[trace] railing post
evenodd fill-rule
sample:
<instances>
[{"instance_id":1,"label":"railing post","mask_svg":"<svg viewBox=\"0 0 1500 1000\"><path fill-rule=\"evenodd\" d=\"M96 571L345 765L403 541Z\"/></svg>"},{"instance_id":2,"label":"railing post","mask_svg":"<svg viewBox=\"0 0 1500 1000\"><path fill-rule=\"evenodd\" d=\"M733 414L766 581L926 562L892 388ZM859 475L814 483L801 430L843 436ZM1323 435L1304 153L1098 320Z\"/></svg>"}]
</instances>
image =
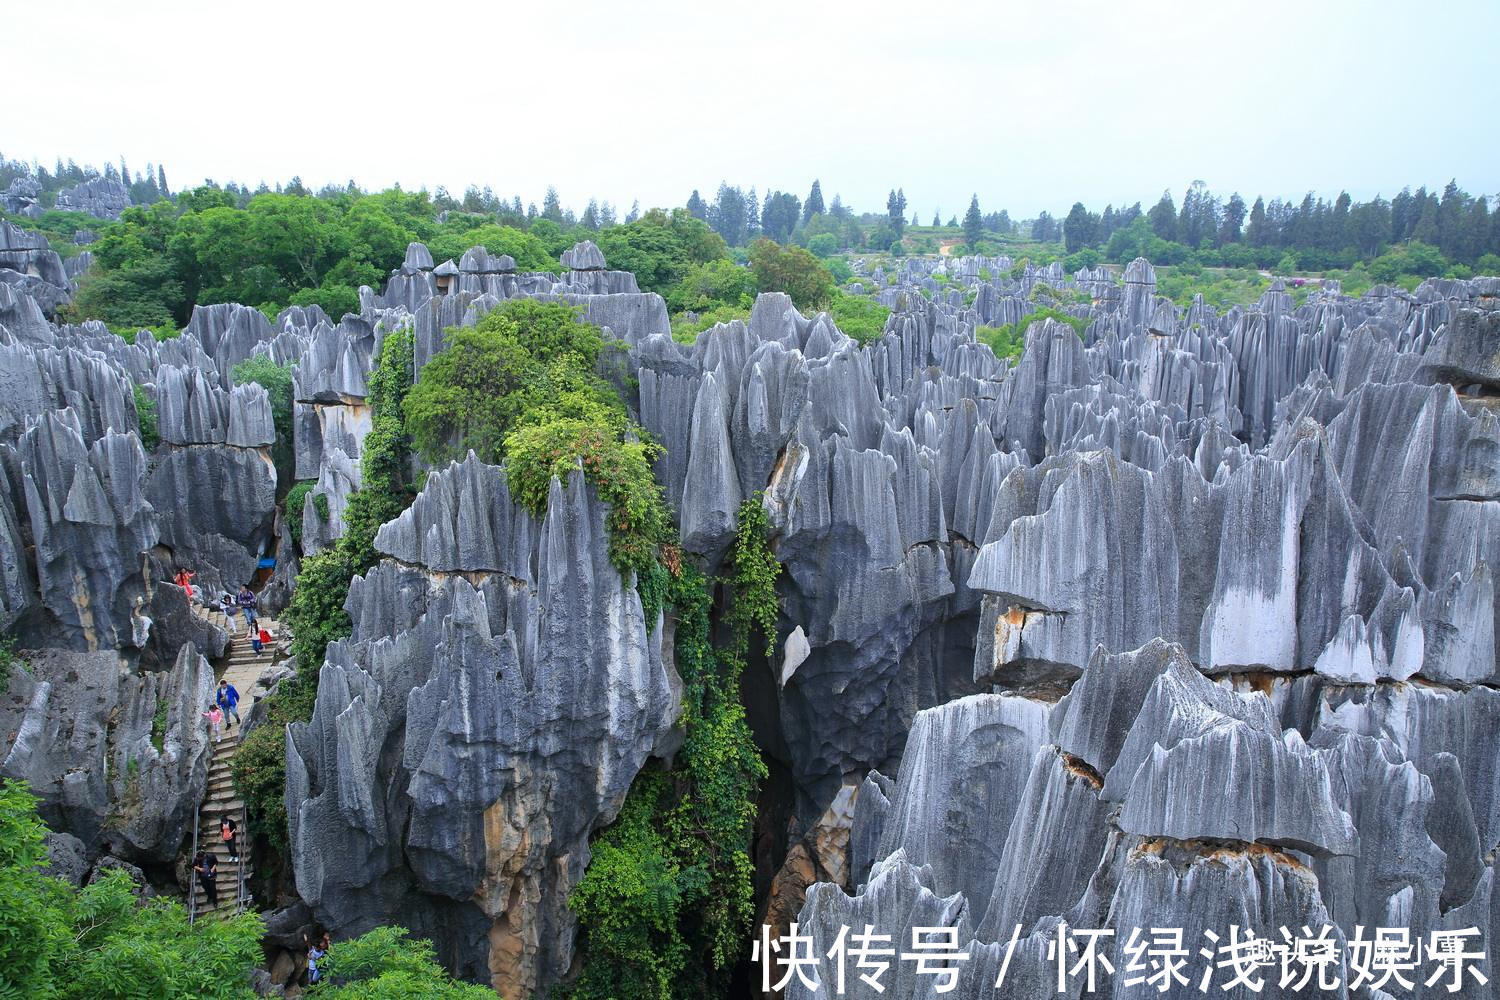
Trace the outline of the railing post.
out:
<instances>
[{"instance_id":1,"label":"railing post","mask_svg":"<svg viewBox=\"0 0 1500 1000\"><path fill-rule=\"evenodd\" d=\"M194 924L196 913L196 898L199 887L199 876L193 866L197 856L198 832L200 823L201 801L195 808L192 835L192 844L190 858L189 918L190 927Z\"/></svg>"}]
</instances>

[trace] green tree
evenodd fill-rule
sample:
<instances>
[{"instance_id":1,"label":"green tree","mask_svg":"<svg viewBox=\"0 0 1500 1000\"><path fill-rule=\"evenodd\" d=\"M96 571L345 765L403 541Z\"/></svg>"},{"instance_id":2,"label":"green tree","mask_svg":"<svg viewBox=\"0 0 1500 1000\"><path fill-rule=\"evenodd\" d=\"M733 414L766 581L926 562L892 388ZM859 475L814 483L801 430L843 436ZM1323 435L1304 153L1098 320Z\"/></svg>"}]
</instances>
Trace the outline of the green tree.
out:
<instances>
[{"instance_id":1,"label":"green tree","mask_svg":"<svg viewBox=\"0 0 1500 1000\"><path fill-rule=\"evenodd\" d=\"M633 272L641 289L666 294L670 287L680 281L696 266L716 260L729 260L729 250L724 240L706 224L680 208L668 213L660 209L653 209L636 221L602 230L595 240L612 267Z\"/></svg>"},{"instance_id":2,"label":"green tree","mask_svg":"<svg viewBox=\"0 0 1500 1000\"><path fill-rule=\"evenodd\" d=\"M967 244L972 248L977 247L983 231L982 216L976 194L971 196L971 201L963 220L963 230Z\"/></svg>"},{"instance_id":3,"label":"green tree","mask_svg":"<svg viewBox=\"0 0 1500 1000\"><path fill-rule=\"evenodd\" d=\"M768 239L762 238L753 244L750 251L750 262L758 290L762 292L785 292L799 309L823 309L828 306L835 288L831 273L808 251L796 246L781 246Z\"/></svg>"},{"instance_id":4,"label":"green tree","mask_svg":"<svg viewBox=\"0 0 1500 1000\"><path fill-rule=\"evenodd\" d=\"M36 800L21 782L0 781L0 996L46 1000L105 1000L131 998L239 1000L253 998L248 975L260 956L261 922L251 913L224 920L205 920L191 926L181 904L161 898L141 900L127 874L113 870L80 890L41 873L48 854L44 846L46 828L37 816Z\"/></svg>"},{"instance_id":5,"label":"green tree","mask_svg":"<svg viewBox=\"0 0 1500 1000\"><path fill-rule=\"evenodd\" d=\"M448 329L445 347L423 367L422 377L405 401L406 424L417 449L432 463L462 458L471 448L486 462L499 462L505 453L505 440L531 410L545 402L566 404L568 391L597 401L605 391L601 383L583 387L570 381L569 373L591 372L605 346L599 329L581 322L574 310L566 306L515 299L488 313L476 326Z\"/></svg>"},{"instance_id":6,"label":"green tree","mask_svg":"<svg viewBox=\"0 0 1500 1000\"><path fill-rule=\"evenodd\" d=\"M883 335L886 321L891 311L871 298L843 293L836 291L833 297L830 312L839 330L863 344L867 344L879 339Z\"/></svg>"},{"instance_id":7,"label":"green tree","mask_svg":"<svg viewBox=\"0 0 1500 1000\"><path fill-rule=\"evenodd\" d=\"M887 202L887 218L892 229L897 233L898 237L903 234L906 223L905 212L907 201L903 190L897 189L890 192Z\"/></svg>"},{"instance_id":8,"label":"green tree","mask_svg":"<svg viewBox=\"0 0 1500 1000\"><path fill-rule=\"evenodd\" d=\"M439 966L432 944L424 939L413 939L404 927L382 925L355 939L335 943L321 963L322 975L320 983L308 990L307 996L321 1000L394 1000L418 997L428 1000L494 1000L495 992L485 987L455 981Z\"/></svg>"},{"instance_id":9,"label":"green tree","mask_svg":"<svg viewBox=\"0 0 1500 1000\"><path fill-rule=\"evenodd\" d=\"M1080 201L1075 203L1063 223L1065 251L1069 254L1073 254L1094 243L1094 219Z\"/></svg>"},{"instance_id":10,"label":"green tree","mask_svg":"<svg viewBox=\"0 0 1500 1000\"><path fill-rule=\"evenodd\" d=\"M1169 241L1175 240L1177 235L1177 212L1170 191L1164 191L1161 198L1146 215L1153 232L1160 238Z\"/></svg>"},{"instance_id":11,"label":"green tree","mask_svg":"<svg viewBox=\"0 0 1500 1000\"><path fill-rule=\"evenodd\" d=\"M819 181L815 179L808 196L803 206L803 213L802 217L804 224L814 216L825 212L825 205Z\"/></svg>"},{"instance_id":12,"label":"green tree","mask_svg":"<svg viewBox=\"0 0 1500 1000\"><path fill-rule=\"evenodd\" d=\"M695 265L674 285L667 290L666 299L668 307L673 313L690 310L701 313L725 306L740 309L749 308L753 301L755 290L755 279L751 270L728 259L719 259Z\"/></svg>"}]
</instances>

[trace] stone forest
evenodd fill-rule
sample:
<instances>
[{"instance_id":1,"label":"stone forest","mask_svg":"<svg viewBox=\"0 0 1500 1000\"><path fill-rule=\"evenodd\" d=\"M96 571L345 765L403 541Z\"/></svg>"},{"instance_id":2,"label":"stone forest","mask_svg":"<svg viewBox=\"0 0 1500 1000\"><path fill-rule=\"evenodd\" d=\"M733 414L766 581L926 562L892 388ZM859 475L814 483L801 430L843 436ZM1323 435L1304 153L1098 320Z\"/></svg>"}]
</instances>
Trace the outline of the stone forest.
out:
<instances>
[{"instance_id":1,"label":"stone forest","mask_svg":"<svg viewBox=\"0 0 1500 1000\"><path fill-rule=\"evenodd\" d=\"M1159 206L1018 221L981 212L921 227L895 190L885 214L727 187L676 210L567 212L491 196L205 186L172 193L164 171L8 165L0 251L0 996L621 997L887 997L1494 996L1490 936L1500 928L1500 661L1500 279L1485 198L1405 192L1394 202L1222 202L1200 186ZM1230 937L1258 939L1258 973L1232 966Z\"/></svg>"}]
</instances>

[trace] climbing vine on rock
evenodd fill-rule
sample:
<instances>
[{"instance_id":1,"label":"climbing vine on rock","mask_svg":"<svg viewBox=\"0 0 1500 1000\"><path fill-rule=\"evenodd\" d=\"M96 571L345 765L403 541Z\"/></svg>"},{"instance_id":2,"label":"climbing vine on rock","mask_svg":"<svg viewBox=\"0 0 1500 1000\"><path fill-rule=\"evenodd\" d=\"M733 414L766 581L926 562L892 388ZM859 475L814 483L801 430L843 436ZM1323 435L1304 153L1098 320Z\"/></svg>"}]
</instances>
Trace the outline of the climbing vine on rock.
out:
<instances>
[{"instance_id":1,"label":"climbing vine on rock","mask_svg":"<svg viewBox=\"0 0 1500 1000\"><path fill-rule=\"evenodd\" d=\"M674 549L663 549L673 566L657 564L641 591L663 599L676 617L675 663L684 685L682 720L685 740L670 769L650 765L635 781L617 820L594 840L591 864L568 902L581 921L584 962L578 979L565 992L574 1000L661 998L722 994L753 919L753 867L749 853L759 783L768 774L753 739L740 696L741 675L752 634L758 629L772 647L778 606L774 585L781 569L769 548L759 495L740 509L740 528L729 556L730 641L718 650L711 641L713 605L710 582L697 570L679 563Z\"/></svg>"}]
</instances>

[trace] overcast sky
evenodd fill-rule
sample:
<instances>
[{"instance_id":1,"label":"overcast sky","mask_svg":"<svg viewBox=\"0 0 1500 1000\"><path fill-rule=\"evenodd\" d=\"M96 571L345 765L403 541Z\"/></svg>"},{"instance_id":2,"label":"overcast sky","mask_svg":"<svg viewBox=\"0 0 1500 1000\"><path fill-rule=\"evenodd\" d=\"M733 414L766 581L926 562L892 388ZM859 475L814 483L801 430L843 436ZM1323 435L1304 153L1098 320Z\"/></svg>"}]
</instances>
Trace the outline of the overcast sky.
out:
<instances>
[{"instance_id":1,"label":"overcast sky","mask_svg":"<svg viewBox=\"0 0 1500 1000\"><path fill-rule=\"evenodd\" d=\"M766 0L760 2L374 3L266 0L253 4L56 0L7 10L6 76L15 83L0 122L0 152L13 159L162 162L174 189L203 180L355 182L367 188L477 185L539 203L549 183L578 211L591 195L624 207L682 204L694 186L709 198L720 182L805 193L814 178L858 210L881 209L889 188L903 186L912 211L960 215L974 191L986 210L1063 213L1079 198L1094 210L1180 192L1195 178L1222 195L1393 194L1404 184L1440 186L1453 176L1472 193L1500 191L1500 83L1495 0L1411 4L1372 0L1251 0L942 4Z\"/></svg>"}]
</instances>

